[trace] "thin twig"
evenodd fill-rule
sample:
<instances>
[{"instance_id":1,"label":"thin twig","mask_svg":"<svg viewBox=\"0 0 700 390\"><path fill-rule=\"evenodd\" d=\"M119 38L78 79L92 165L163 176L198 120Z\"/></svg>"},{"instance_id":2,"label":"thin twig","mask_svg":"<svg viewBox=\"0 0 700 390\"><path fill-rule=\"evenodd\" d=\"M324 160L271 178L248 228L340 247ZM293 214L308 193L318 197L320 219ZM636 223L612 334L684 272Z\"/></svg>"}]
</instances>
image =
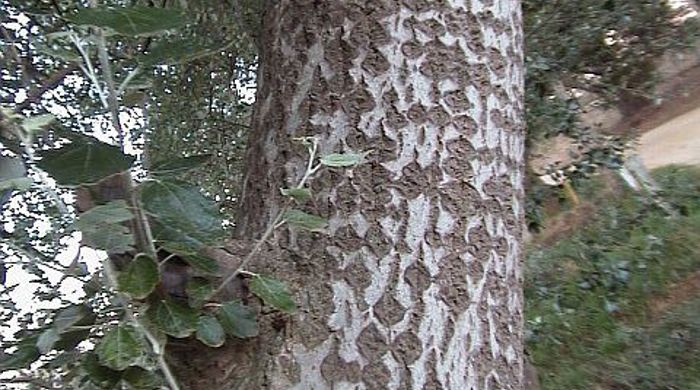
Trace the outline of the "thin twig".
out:
<instances>
[{"instance_id":1,"label":"thin twig","mask_svg":"<svg viewBox=\"0 0 700 390\"><path fill-rule=\"evenodd\" d=\"M137 66L136 68L129 72L129 73L125 79L120 83L120 85L117 90L117 95L122 95L128 86L129 82L139 73L140 73L141 69Z\"/></svg>"},{"instance_id":2,"label":"thin twig","mask_svg":"<svg viewBox=\"0 0 700 390\"><path fill-rule=\"evenodd\" d=\"M98 56L100 63L103 76L107 86L107 101L109 110L111 114L112 125L117 132L119 145L122 151L124 151L124 133L119 116L119 105L115 83L104 36L104 32L100 29L98 29L97 34Z\"/></svg>"},{"instance_id":3,"label":"thin twig","mask_svg":"<svg viewBox=\"0 0 700 390\"><path fill-rule=\"evenodd\" d=\"M208 299L212 298L224 289L226 285L230 282L245 269L250 262L262 247L263 245L272 234L276 227L283 217L286 207L280 212L272 223L268 227L260 239L256 243L252 250L248 254L237 268L224 278L224 279L214 291L209 295Z\"/></svg>"},{"instance_id":4,"label":"thin twig","mask_svg":"<svg viewBox=\"0 0 700 390\"><path fill-rule=\"evenodd\" d=\"M252 261L254 255L259 251L275 230L284 224L284 216L289 207L288 204L282 208L252 249L246 256L239 266L224 278L222 282L218 286L208 297L209 299L215 296L224 289L226 285L232 281L239 274L243 273L248 264ZM314 165L318 148L318 140L312 137L311 146L308 147L309 153L309 157L305 173L300 181L295 188L303 188L306 183L314 173L315 173L321 168L322 164Z\"/></svg>"},{"instance_id":5,"label":"thin twig","mask_svg":"<svg viewBox=\"0 0 700 390\"><path fill-rule=\"evenodd\" d=\"M88 78L92 83L93 87L97 93L104 108L108 109L109 105L108 104L107 99L98 79L91 60L89 55L78 38L74 34L70 34L69 37L71 41L76 47L83 58L84 66L79 66L83 72Z\"/></svg>"}]
</instances>

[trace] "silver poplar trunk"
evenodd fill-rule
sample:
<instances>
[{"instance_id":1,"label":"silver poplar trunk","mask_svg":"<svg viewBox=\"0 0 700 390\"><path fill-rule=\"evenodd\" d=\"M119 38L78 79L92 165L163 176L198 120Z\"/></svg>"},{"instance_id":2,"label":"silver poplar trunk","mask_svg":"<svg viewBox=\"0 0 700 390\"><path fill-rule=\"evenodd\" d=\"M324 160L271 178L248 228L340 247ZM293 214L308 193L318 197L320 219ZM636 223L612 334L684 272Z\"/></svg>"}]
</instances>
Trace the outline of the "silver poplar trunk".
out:
<instances>
[{"instance_id":1,"label":"silver poplar trunk","mask_svg":"<svg viewBox=\"0 0 700 390\"><path fill-rule=\"evenodd\" d=\"M239 232L250 238L259 236L283 205L279 189L296 184L305 171L307 152L293 137L318 136L321 154L371 151L366 163L352 169L326 169L310 182L314 198L303 210L329 218L329 235L281 229L270 242L270 249L255 269L289 282L301 309L281 327L262 332L254 346L242 344L228 361L226 388L315 389L520 389L523 368L521 266L524 149L522 24L519 0L382 1L378 0L281 1L272 1L265 14L261 38L261 64L257 102L248 154Z\"/></svg>"}]
</instances>

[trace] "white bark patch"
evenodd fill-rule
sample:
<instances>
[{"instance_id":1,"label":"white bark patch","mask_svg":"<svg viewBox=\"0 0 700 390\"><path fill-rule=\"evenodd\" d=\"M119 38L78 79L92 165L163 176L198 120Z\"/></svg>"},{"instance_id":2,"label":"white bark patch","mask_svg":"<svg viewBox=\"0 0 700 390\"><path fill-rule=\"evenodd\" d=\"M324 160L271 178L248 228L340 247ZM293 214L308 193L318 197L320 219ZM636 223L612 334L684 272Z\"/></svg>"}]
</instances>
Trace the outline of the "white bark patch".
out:
<instances>
[{"instance_id":1,"label":"white bark patch","mask_svg":"<svg viewBox=\"0 0 700 390\"><path fill-rule=\"evenodd\" d=\"M341 110L336 110L333 115L329 115L319 112L312 116L309 121L313 125L322 128L326 127L325 132L329 134L329 137L323 139L319 146L319 155L325 155L330 154L336 151L339 144L342 145L342 150L347 151L346 139L347 139L350 126L347 114Z\"/></svg>"},{"instance_id":2,"label":"white bark patch","mask_svg":"<svg viewBox=\"0 0 700 390\"><path fill-rule=\"evenodd\" d=\"M390 373L390 382L386 384L388 390L396 390L400 389L401 382L401 375L400 368L399 364L390 352L383 354L382 361L384 365Z\"/></svg>"},{"instance_id":3,"label":"white bark patch","mask_svg":"<svg viewBox=\"0 0 700 390\"><path fill-rule=\"evenodd\" d=\"M438 211L439 209L438 217L435 229L441 239L445 239L446 236L451 233L456 222L455 218L446 210L443 207L441 203L438 203Z\"/></svg>"},{"instance_id":4,"label":"white bark patch","mask_svg":"<svg viewBox=\"0 0 700 390\"><path fill-rule=\"evenodd\" d=\"M419 166L424 169L434 163L436 154L438 150L438 136L439 130L435 125L427 124L423 126L424 141L420 144L416 146L417 156L416 160Z\"/></svg>"},{"instance_id":5,"label":"white bark patch","mask_svg":"<svg viewBox=\"0 0 700 390\"><path fill-rule=\"evenodd\" d=\"M401 178L403 168L414 162L414 157L418 139L418 132L414 124L409 124L408 128L404 129L400 137L396 137L396 139L400 145L397 159L382 163L382 166L394 174L393 179L397 180ZM385 130L385 134L390 138L394 138L391 136L392 130Z\"/></svg>"},{"instance_id":6,"label":"white bark patch","mask_svg":"<svg viewBox=\"0 0 700 390\"><path fill-rule=\"evenodd\" d=\"M422 257L423 263L429 273L431 277L437 277L441 269L440 264L443 259L447 254L447 250L442 247L438 247L434 249L429 245L425 241L422 244Z\"/></svg>"},{"instance_id":7,"label":"white bark patch","mask_svg":"<svg viewBox=\"0 0 700 390\"><path fill-rule=\"evenodd\" d=\"M290 104L289 113L289 118L286 124L286 133L291 135L295 132L303 120L299 115L299 108L302 102L307 99L309 92L311 88L314 75L316 70L323 58L324 47L321 41L318 41L310 47L307 53L307 61L303 68L299 79L296 83L297 88Z\"/></svg>"},{"instance_id":8,"label":"white bark patch","mask_svg":"<svg viewBox=\"0 0 700 390\"><path fill-rule=\"evenodd\" d=\"M329 389L328 383L321 373L321 365L330 352L332 344L332 340L328 339L323 342L314 348L308 349L304 346L300 344L294 344L292 347L292 354L296 362L299 366L301 370L300 376L300 382L290 389L295 390L324 390Z\"/></svg>"},{"instance_id":9,"label":"white bark patch","mask_svg":"<svg viewBox=\"0 0 700 390\"><path fill-rule=\"evenodd\" d=\"M417 389L422 389L426 385L429 370L428 365L430 361L436 362L440 360L443 349L443 341L444 331L450 318L450 308L442 302L439 287L432 284L423 294L422 300L424 309L421 318L421 322L418 331L418 337L421 341L422 345L422 352L418 359L411 365L412 381L412 388Z\"/></svg>"},{"instance_id":10,"label":"white bark patch","mask_svg":"<svg viewBox=\"0 0 700 390\"><path fill-rule=\"evenodd\" d=\"M358 211L350 216L349 220L357 236L361 238L365 238L365 236L370 226L370 225L366 218Z\"/></svg>"},{"instance_id":11,"label":"white bark patch","mask_svg":"<svg viewBox=\"0 0 700 390\"><path fill-rule=\"evenodd\" d=\"M377 259L368 249L364 249L362 254L365 266L371 273L371 283L364 291L364 299L370 308L375 305L382 297L388 286L388 282L391 275L392 265L396 263L396 257L395 253L391 253L381 259Z\"/></svg>"},{"instance_id":12,"label":"white bark patch","mask_svg":"<svg viewBox=\"0 0 700 390\"><path fill-rule=\"evenodd\" d=\"M332 284L334 297L333 302L335 309L328 322L329 328L340 333L337 336L339 340L338 351L339 356L346 362L356 362L363 368L367 363L366 359L360 354L357 343L357 339L364 328L366 324L366 314L359 309L355 296L354 290L345 281L339 281Z\"/></svg>"},{"instance_id":13,"label":"white bark patch","mask_svg":"<svg viewBox=\"0 0 700 390\"><path fill-rule=\"evenodd\" d=\"M429 227L428 225L430 216L430 201L422 194L414 199L408 200L408 216L407 229L404 240L408 246L414 253L419 251L421 242L422 242Z\"/></svg>"}]
</instances>

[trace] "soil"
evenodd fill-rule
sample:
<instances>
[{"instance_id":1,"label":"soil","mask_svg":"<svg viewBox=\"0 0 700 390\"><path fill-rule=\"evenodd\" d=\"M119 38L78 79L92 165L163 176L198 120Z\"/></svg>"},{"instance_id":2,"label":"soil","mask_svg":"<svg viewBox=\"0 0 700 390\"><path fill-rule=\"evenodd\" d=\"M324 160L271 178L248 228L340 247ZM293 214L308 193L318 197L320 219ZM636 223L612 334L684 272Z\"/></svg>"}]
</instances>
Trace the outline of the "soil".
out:
<instances>
[{"instance_id":1,"label":"soil","mask_svg":"<svg viewBox=\"0 0 700 390\"><path fill-rule=\"evenodd\" d=\"M664 314L682 304L696 297L700 294L700 271L698 271L669 287L667 296L652 300L649 305L649 312L653 320L659 320Z\"/></svg>"},{"instance_id":2,"label":"soil","mask_svg":"<svg viewBox=\"0 0 700 390\"><path fill-rule=\"evenodd\" d=\"M636 150L648 168L652 169L671 164L688 164L693 165L700 164L700 66L696 66L664 82L664 90L669 91L663 95L663 104L650 104L635 106L631 103L622 109L629 114L619 123L615 126L620 132L630 134L641 134Z\"/></svg>"}]
</instances>

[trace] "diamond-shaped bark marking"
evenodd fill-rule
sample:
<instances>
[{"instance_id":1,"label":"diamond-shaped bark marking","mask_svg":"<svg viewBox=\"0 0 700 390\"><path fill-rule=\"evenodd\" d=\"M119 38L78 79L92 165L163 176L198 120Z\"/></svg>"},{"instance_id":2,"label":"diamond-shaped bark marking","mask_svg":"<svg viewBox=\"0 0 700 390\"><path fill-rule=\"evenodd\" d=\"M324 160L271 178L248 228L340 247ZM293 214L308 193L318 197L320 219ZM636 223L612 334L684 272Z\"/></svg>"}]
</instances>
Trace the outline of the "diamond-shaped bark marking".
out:
<instances>
[{"instance_id":1,"label":"diamond-shaped bark marking","mask_svg":"<svg viewBox=\"0 0 700 390\"><path fill-rule=\"evenodd\" d=\"M358 237L364 238L370 226L370 225L364 216L358 211L354 213L354 214L350 216L350 223Z\"/></svg>"}]
</instances>

